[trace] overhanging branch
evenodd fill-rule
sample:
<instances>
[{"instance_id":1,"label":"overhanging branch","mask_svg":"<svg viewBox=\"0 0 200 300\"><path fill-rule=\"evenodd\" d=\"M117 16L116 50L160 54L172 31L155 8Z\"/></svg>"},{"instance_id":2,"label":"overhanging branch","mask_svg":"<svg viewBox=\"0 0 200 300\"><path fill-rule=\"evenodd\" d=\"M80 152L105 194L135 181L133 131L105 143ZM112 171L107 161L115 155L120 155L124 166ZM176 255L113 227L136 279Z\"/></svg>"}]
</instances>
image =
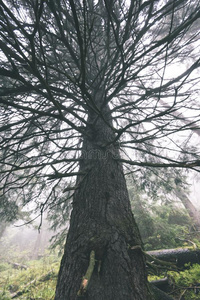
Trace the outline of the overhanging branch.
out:
<instances>
[{"instance_id":1,"label":"overhanging branch","mask_svg":"<svg viewBox=\"0 0 200 300\"><path fill-rule=\"evenodd\" d=\"M117 159L117 161L119 161L122 163L131 165L136 166L146 167L159 168L170 168L168 167L183 168L193 169L196 167L200 167L200 160L196 160L188 162L187 161L183 162L171 163L161 163L143 162L134 161L122 159ZM194 169L199 172L200 172L200 169Z\"/></svg>"}]
</instances>

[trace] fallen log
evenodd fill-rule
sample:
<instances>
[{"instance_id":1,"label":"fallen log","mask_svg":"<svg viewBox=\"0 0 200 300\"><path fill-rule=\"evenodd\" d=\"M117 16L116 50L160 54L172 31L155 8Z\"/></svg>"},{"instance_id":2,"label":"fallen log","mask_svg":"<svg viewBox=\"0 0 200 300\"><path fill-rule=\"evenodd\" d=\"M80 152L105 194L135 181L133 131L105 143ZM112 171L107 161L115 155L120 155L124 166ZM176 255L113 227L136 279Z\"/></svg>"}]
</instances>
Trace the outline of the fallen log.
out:
<instances>
[{"instance_id":1,"label":"fallen log","mask_svg":"<svg viewBox=\"0 0 200 300\"><path fill-rule=\"evenodd\" d=\"M154 256L157 260L169 262L179 268L184 268L186 264L190 263L190 265L195 264L195 263L200 264L200 249L188 248L177 248L173 249L167 249L161 250L147 251L147 260L151 262L153 265L154 261Z\"/></svg>"},{"instance_id":2,"label":"fallen log","mask_svg":"<svg viewBox=\"0 0 200 300\"><path fill-rule=\"evenodd\" d=\"M170 281L168 277L166 277L161 279L150 281L150 284L154 285L156 287L166 293L170 292L171 290L171 285Z\"/></svg>"},{"instance_id":3,"label":"fallen log","mask_svg":"<svg viewBox=\"0 0 200 300\"><path fill-rule=\"evenodd\" d=\"M17 298L27 292L27 288L30 286L35 284L36 280L35 278L34 280L33 280L27 284L26 284L22 290L15 292L17 293L11 294L11 299Z\"/></svg>"},{"instance_id":4,"label":"fallen log","mask_svg":"<svg viewBox=\"0 0 200 300\"><path fill-rule=\"evenodd\" d=\"M154 298L154 300L174 300L174 298L173 298L169 295L164 292L152 284L150 282L152 291Z\"/></svg>"},{"instance_id":5,"label":"fallen log","mask_svg":"<svg viewBox=\"0 0 200 300\"><path fill-rule=\"evenodd\" d=\"M19 269L24 270L22 269L27 270L28 267L26 265L18 264L20 263L15 263L7 261L7 263L11 265L14 269Z\"/></svg>"},{"instance_id":6,"label":"fallen log","mask_svg":"<svg viewBox=\"0 0 200 300\"><path fill-rule=\"evenodd\" d=\"M25 293L27 293L29 287L34 286L32 285L36 285L41 282L47 281L54 277L57 277L57 273L56 275L52 269L51 271L50 271L46 274L41 275L39 278L36 278L28 283L20 290L12 294L11 295L11 299L17 298Z\"/></svg>"}]
</instances>

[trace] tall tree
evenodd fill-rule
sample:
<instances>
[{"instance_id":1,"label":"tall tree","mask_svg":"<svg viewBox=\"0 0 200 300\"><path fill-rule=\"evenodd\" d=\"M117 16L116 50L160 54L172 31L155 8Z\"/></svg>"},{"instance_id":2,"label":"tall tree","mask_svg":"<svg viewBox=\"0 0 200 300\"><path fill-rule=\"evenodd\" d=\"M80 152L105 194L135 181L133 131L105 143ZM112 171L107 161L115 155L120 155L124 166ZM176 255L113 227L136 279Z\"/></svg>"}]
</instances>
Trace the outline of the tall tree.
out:
<instances>
[{"instance_id":1,"label":"tall tree","mask_svg":"<svg viewBox=\"0 0 200 300\"><path fill-rule=\"evenodd\" d=\"M112 299L152 299L146 277L145 263L140 236L131 211L122 163L135 166L135 171L141 167L174 167L199 169L199 154L194 152L188 145L187 151L182 151L183 137L176 141L176 134L198 126L200 105L197 101L198 77L194 71L200 66L199 53L199 33L192 30L200 17L200 2L189 0L147 1L77 0L26 0L0 0L0 57L1 160L1 175L2 193L9 199L18 199L24 205L32 201L41 214L47 209L52 209L73 198L73 207L65 251L60 268L55 300L84 298L89 300ZM192 117L188 123L183 125L173 112L186 113ZM176 73L173 67L179 66L184 58L186 62ZM68 196L60 195L60 185ZM131 161L126 155L133 155ZM76 176L76 181L68 180ZM167 102L167 106L163 104L163 100Z\"/></svg>"}]
</instances>

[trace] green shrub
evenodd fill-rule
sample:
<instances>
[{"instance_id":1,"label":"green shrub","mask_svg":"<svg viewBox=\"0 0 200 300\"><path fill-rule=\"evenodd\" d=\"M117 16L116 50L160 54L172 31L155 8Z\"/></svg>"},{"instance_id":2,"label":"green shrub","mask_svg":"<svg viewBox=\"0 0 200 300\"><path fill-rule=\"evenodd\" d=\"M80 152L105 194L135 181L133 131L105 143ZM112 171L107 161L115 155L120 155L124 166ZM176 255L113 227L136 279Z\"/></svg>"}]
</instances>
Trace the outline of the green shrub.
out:
<instances>
[{"instance_id":1,"label":"green shrub","mask_svg":"<svg viewBox=\"0 0 200 300\"><path fill-rule=\"evenodd\" d=\"M190 268L180 272L170 272L168 273L174 285L174 296L178 298L179 300L181 296L185 295L181 299L188 300L195 300L200 299L200 265L198 264L194 264L194 265L190 267Z\"/></svg>"}]
</instances>

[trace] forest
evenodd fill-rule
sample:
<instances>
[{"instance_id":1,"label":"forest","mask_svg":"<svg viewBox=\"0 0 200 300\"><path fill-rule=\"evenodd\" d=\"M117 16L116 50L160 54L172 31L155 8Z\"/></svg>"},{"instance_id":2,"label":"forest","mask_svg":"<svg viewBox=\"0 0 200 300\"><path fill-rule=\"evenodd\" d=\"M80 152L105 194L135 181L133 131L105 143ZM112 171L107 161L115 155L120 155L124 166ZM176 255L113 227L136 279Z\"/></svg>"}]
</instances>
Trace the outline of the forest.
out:
<instances>
[{"instance_id":1,"label":"forest","mask_svg":"<svg viewBox=\"0 0 200 300\"><path fill-rule=\"evenodd\" d=\"M16 0L0 0L0 295L1 299L88 300L179 300L200 299L200 205L198 197L200 176L200 79L199 74L200 26L200 0ZM196 193L191 192L197 187Z\"/></svg>"},{"instance_id":2,"label":"forest","mask_svg":"<svg viewBox=\"0 0 200 300\"><path fill-rule=\"evenodd\" d=\"M135 216L144 245L147 262L148 276L148 281L172 297L166 298L159 295L160 299L181 299L183 300L200 299L200 234L195 228L195 222L191 218L188 212L181 202L171 201L171 190L162 204L155 201L148 201L140 198L142 193L137 191L137 198L135 198L135 187L133 192L133 186L129 186L129 193L132 205L134 208ZM38 224L24 225L19 227L8 224L1 236L0 243L0 300L21 299L50 300L54 299L60 260L63 253L63 247L64 241L60 236L60 231L55 232L50 226L50 222L45 219L39 233L38 228ZM164 249L171 250L175 250L175 255L168 256L162 252ZM155 250L160 250L157 254ZM187 249L186 256L184 254ZM163 257L159 256L163 253Z\"/></svg>"}]
</instances>

